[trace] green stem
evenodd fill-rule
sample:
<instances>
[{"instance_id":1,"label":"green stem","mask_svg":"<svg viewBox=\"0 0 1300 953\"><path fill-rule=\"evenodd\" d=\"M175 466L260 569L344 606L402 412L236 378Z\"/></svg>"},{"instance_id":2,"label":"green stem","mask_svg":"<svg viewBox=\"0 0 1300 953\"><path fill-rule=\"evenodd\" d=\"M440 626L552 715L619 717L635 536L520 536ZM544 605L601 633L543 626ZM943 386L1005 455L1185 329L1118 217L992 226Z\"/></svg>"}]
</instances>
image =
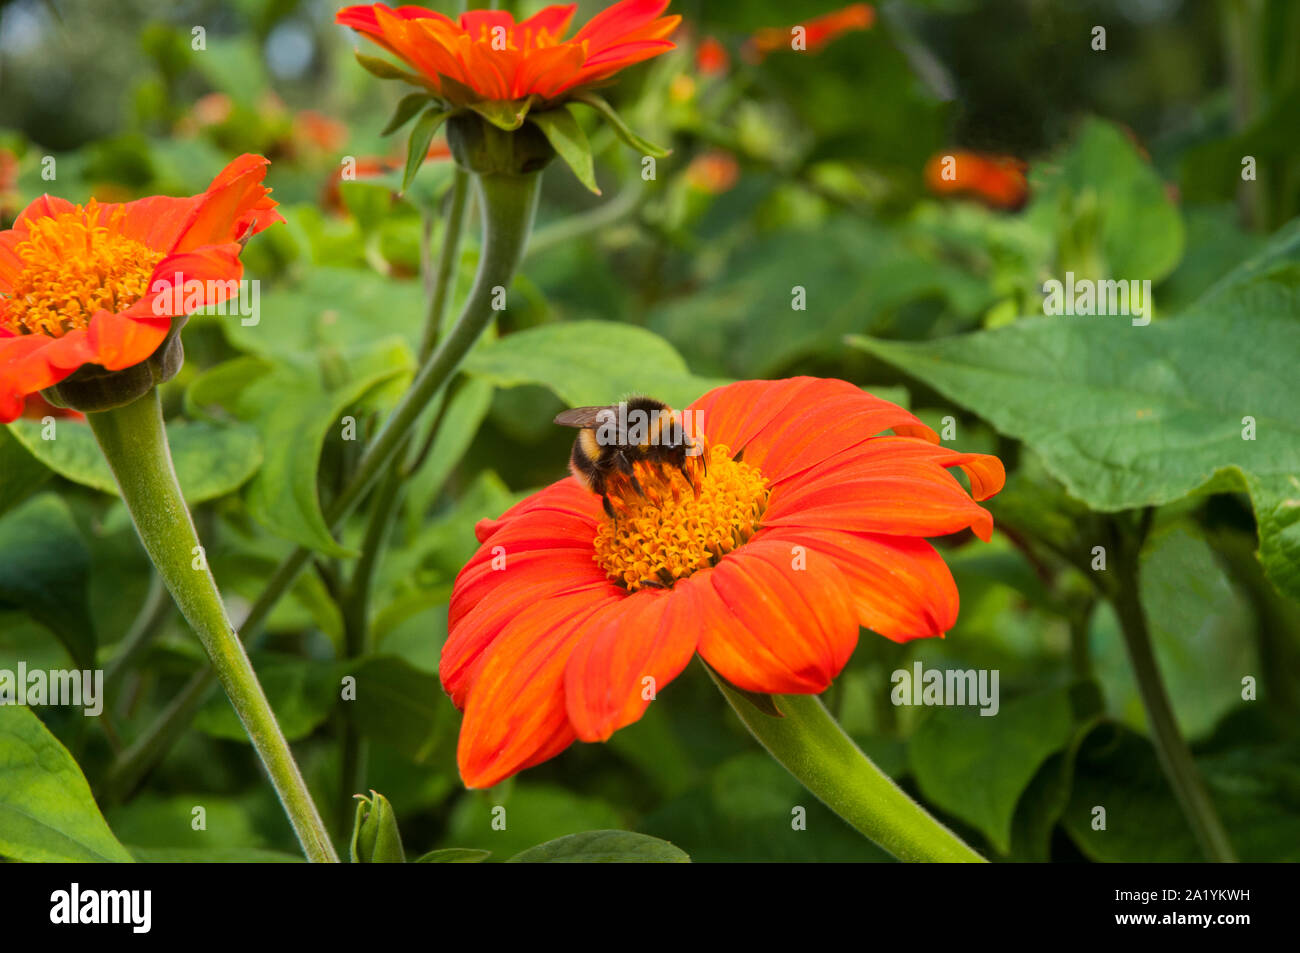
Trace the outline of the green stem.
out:
<instances>
[{"instance_id":1,"label":"green stem","mask_svg":"<svg viewBox=\"0 0 1300 953\"><path fill-rule=\"evenodd\" d=\"M87 415L91 427L109 465L148 554L184 616L198 636L221 683L266 768L308 858L313 861L338 861L325 829L244 648L226 614L224 604L202 552L196 532L174 472L156 387L134 402L112 410Z\"/></svg>"},{"instance_id":2,"label":"green stem","mask_svg":"<svg viewBox=\"0 0 1300 953\"><path fill-rule=\"evenodd\" d=\"M1137 682L1158 758L1183 812L1206 857L1216 862L1235 862L1237 858L1225 829L1217 814L1187 745L1180 732L1156 662L1145 614L1141 604L1138 571L1140 540L1133 546L1118 545L1116 559L1117 584L1111 594L1130 662Z\"/></svg>"},{"instance_id":3,"label":"green stem","mask_svg":"<svg viewBox=\"0 0 1300 953\"><path fill-rule=\"evenodd\" d=\"M902 861L985 862L983 858L914 801L871 761L834 720L816 695L783 695L772 698L785 717L767 715L706 665L706 670L754 737L805 787L863 835Z\"/></svg>"},{"instance_id":4,"label":"green stem","mask_svg":"<svg viewBox=\"0 0 1300 953\"><path fill-rule=\"evenodd\" d=\"M492 318L495 287L508 288L526 247L536 208L540 173L523 176L476 176L484 221L484 237L475 282L456 325L435 350L358 464L357 470L326 513L330 526L337 529L382 468L392 463L427 403L449 379ZM195 673L163 713L111 767L103 785L115 797L130 789L183 732L206 697L213 675L209 668ZM251 640L310 558L310 550L299 546L281 563L252 607L240 628L242 638Z\"/></svg>"}]
</instances>

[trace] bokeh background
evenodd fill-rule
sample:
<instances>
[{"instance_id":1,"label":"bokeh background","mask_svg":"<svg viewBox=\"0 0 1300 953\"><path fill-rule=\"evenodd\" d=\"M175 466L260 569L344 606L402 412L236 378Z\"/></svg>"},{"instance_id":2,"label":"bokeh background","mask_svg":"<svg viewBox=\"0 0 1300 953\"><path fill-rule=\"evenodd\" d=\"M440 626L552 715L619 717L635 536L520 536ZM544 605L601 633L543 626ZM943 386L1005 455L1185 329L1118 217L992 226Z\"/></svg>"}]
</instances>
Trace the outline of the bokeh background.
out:
<instances>
[{"instance_id":1,"label":"bokeh background","mask_svg":"<svg viewBox=\"0 0 1300 953\"><path fill-rule=\"evenodd\" d=\"M1217 292L1237 368L1251 368L1251 309L1262 302L1299 320L1294 220L1300 205L1300 5L1282 0L1114 0L1110 2L903 0L872 6L870 22L806 51L765 50L754 36L842 9L835 1L673 2L684 19L675 53L629 71L608 94L634 129L675 150L645 179L641 157L590 122L602 196L589 195L560 163L547 171L536 237L493 338L471 357L385 551L372 617L377 654L346 661L335 589L349 557L323 540L316 495L327 501L356 446L338 435L345 414L367 432L409 381L422 313L421 256L438 245L450 166L436 149L406 196L397 198L405 139L378 135L403 89L370 77L351 56L359 41L332 22L337 3L285 0L0 0L0 228L45 190L77 201L200 192L234 154L261 152L287 224L260 235L244 253L248 275L261 280L261 324L200 316L186 330L187 367L164 391L179 469L217 578L239 611L294 541L318 545L321 555L277 612L253 658L340 843L352 826L351 792L340 787L341 739L350 724L368 743L366 783L393 803L410 856L438 847L487 848L496 860L565 832L618 827L671 839L697 860L885 860L760 751L695 665L609 745L582 745L488 793L465 792L453 767L458 717L436 682L450 583L475 546L473 523L564 474L571 434L550 422L565 403L611 402L642 388L680 405L719 380L807 373L844 378L910 407L961 449L999 453L1011 474L993 542L942 540L962 594L961 618L946 639L898 646L868 632L826 700L843 725L885 770L993 859L1107 861L1196 859L1200 855L1157 764L1112 607L1061 552L1109 524L1091 499L985 408L847 338L918 342L1007 327L1041 313L1041 282L1066 273L1153 281L1157 323L1177 320ZM77 759L117 839L141 859L293 859L294 839L226 701L212 698L148 776L125 786L108 783L115 753L141 734L202 662L201 650L166 603L82 426L72 419L47 443L35 418L0 432L0 668L65 667L88 657L109 668L129 635L148 625L152 641L115 675L106 720L45 708L39 716ZM1248 859L1295 860L1300 852L1300 609L1260 567L1257 517L1243 485L1161 499L1142 557L1141 595L1174 709L1240 854ZM1001 714L892 706L890 672L924 666L999 670ZM989 156L1003 177L947 194L925 172L933 157L959 152ZM1295 429L1273 439L1274 474L1296 474ZM340 674L362 672L357 702L338 703ZM477 259L473 217L462 260L462 293ZM1270 286L1235 294L1243 263ZM509 809L507 831L489 826L495 804ZM1092 830L1092 806L1107 806L1108 830ZM807 830L791 830L792 806L807 807ZM191 830L193 805L207 807L207 830ZM792 286L806 288L808 310L791 310ZM1241 158L1256 157L1257 179L1242 182ZM1242 678L1257 680L1258 698L1244 701Z\"/></svg>"}]
</instances>

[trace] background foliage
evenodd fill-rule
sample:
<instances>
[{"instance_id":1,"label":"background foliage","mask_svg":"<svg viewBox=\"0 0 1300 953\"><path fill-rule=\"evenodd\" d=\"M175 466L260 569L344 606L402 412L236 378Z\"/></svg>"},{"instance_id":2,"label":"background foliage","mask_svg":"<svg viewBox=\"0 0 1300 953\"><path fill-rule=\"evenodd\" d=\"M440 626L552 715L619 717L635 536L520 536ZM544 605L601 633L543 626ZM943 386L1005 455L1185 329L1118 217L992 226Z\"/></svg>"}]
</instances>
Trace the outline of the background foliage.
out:
<instances>
[{"instance_id":1,"label":"background foliage","mask_svg":"<svg viewBox=\"0 0 1300 953\"><path fill-rule=\"evenodd\" d=\"M673 4L687 21L678 52L632 72L611 94L635 129L675 149L644 182L639 157L592 123L600 199L557 163L546 175L539 230L495 332L472 353L443 409L443 422L385 551L371 611L376 654L346 660L338 583L360 540L359 520L335 544L321 514L358 444L341 438L347 416L364 439L411 379L423 310L420 258L441 236L422 233L422 210L438 211L451 167L433 159L399 199L401 145L378 134L401 91L360 70L330 5L282 0L0 2L0 227L43 190L78 200L201 191L233 153L262 152L287 223L250 242L243 260L263 286L259 325L214 315L190 321L185 369L163 392L178 474L236 619L291 544L312 546L318 559L275 613L253 660L341 848L347 848L357 807L340 780L341 739L349 727L368 742L369 828L353 851L393 851L386 818L396 817L407 858L503 860L565 834L612 829L655 835L680 849L610 834L551 844L522 860L572 856L712 860L885 860L758 749L695 666L609 745L578 747L488 793L465 792L454 771L457 716L436 680L451 580L475 547L473 524L563 474L572 434L550 424L560 408L644 391L681 406L721 380L809 373L844 378L910 407L937 428L951 415L960 449L999 453L1010 470L993 543L942 541L962 594L961 618L945 640L895 645L868 632L826 700L845 728L884 769L990 858L1010 860L1188 860L1200 855L1157 764L1105 584L1080 560L1132 509L1154 513L1141 561L1141 596L1179 723L1243 860L1300 860L1300 437L1295 418L1300 331L1300 151L1294 117L1300 97L1300 5L1179 2L888 2L869 31L848 33L818 53L778 52L755 64L742 51L752 30L804 21L835 6L819 0ZM153 771L137 783L113 784L110 767L204 663L201 651L159 589L87 429L66 419L49 442L36 418L0 430L0 668L106 667L111 688L104 716L0 705L0 772L0 856L17 860L294 860L297 846L227 701L211 698ZM1028 159L1032 198L1015 214L929 195L921 172L930 156L963 147ZM919 660L928 668L992 668L1001 672L1001 714L891 706L889 673ZM1041 283L1064 274L1152 280L1156 319L1145 329L1118 317L1041 317ZM701 72L692 50L708 34L730 50L722 73ZM463 295L477 257L471 218L460 272ZM357 702L338 702L342 674L358 677ZM336 181L346 156L358 158L359 181ZM791 830L791 806L807 807L807 831ZM1093 805L1107 806L1108 830L1091 829ZM806 288L807 311L791 311L792 286ZM1107 50L1089 46L1095 24L1107 26ZM508 829L491 828L495 805L508 806ZM1240 178L1245 155L1257 158L1257 181ZM42 157L56 158L57 180L42 180ZM1242 700L1245 676L1258 680L1258 699ZM1241 439L1244 415L1256 419L1256 440ZM192 830L193 807L204 806L207 830Z\"/></svg>"}]
</instances>

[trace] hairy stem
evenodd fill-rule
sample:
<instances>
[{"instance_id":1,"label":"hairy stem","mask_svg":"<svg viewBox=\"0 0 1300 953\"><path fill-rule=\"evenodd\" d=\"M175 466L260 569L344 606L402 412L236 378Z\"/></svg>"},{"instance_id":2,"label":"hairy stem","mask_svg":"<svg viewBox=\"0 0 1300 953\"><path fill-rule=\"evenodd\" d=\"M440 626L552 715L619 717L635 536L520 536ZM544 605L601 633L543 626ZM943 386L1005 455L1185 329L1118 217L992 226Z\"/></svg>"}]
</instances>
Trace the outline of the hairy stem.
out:
<instances>
[{"instance_id":1,"label":"hairy stem","mask_svg":"<svg viewBox=\"0 0 1300 953\"><path fill-rule=\"evenodd\" d=\"M338 861L332 845L296 763L239 638L229 620L175 476L156 388L127 406L86 415L147 552L185 619L197 634L222 685L268 773L308 859L315 861Z\"/></svg>"}]
</instances>

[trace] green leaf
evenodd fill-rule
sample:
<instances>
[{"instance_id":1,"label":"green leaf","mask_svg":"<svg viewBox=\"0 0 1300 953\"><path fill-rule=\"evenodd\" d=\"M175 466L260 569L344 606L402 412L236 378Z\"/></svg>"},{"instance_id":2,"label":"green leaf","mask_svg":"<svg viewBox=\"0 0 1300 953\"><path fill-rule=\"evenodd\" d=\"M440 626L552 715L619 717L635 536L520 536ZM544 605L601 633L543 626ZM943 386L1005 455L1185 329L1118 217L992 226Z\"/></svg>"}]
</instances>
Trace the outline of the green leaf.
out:
<instances>
[{"instance_id":1,"label":"green leaf","mask_svg":"<svg viewBox=\"0 0 1300 953\"><path fill-rule=\"evenodd\" d=\"M352 863L404 863L406 859L395 817L390 804L384 796L372 790L369 797L359 794L354 797L358 800L350 849L350 855Z\"/></svg>"},{"instance_id":2,"label":"green leaf","mask_svg":"<svg viewBox=\"0 0 1300 953\"><path fill-rule=\"evenodd\" d=\"M320 461L327 437L341 441L344 437L344 412L374 398L413 372L414 359L409 347L402 339L390 338L371 342L348 353L327 352L343 379L332 388L323 383L324 371L311 363L275 364L244 358L217 367L193 381L187 401L190 406L208 411L215 403L246 422L256 422L267 450L264 464L245 493L251 515L279 536L334 556L353 555L352 551L334 541L324 518L317 492Z\"/></svg>"},{"instance_id":3,"label":"green leaf","mask_svg":"<svg viewBox=\"0 0 1300 953\"><path fill-rule=\"evenodd\" d=\"M1192 862L1204 859L1146 738L1118 725L1105 724L1088 736L1077 755L1073 793L1062 821L1071 838L1085 855L1100 862ZM1300 859L1300 744L1263 742L1197 756L1197 766L1241 860L1251 862L1294 862ZM1096 828L1098 807L1105 809L1105 829Z\"/></svg>"},{"instance_id":4,"label":"green leaf","mask_svg":"<svg viewBox=\"0 0 1300 953\"><path fill-rule=\"evenodd\" d=\"M354 51L355 56L359 64L370 73L380 79L405 81L418 86L427 86L428 81L423 77L410 71L403 69L384 59Z\"/></svg>"},{"instance_id":5,"label":"green leaf","mask_svg":"<svg viewBox=\"0 0 1300 953\"><path fill-rule=\"evenodd\" d=\"M480 344L467 358L463 370L468 375L481 377L502 388L531 384L545 385L570 405L599 405L612 403L632 393L645 393L680 409L723 381L696 377L689 372L683 359L670 344L646 329L614 322L578 321L543 325Z\"/></svg>"},{"instance_id":6,"label":"green leaf","mask_svg":"<svg viewBox=\"0 0 1300 953\"><path fill-rule=\"evenodd\" d=\"M491 851L459 848L448 848L428 852L413 862L420 863L477 863L481 862L491 855Z\"/></svg>"},{"instance_id":7,"label":"green leaf","mask_svg":"<svg viewBox=\"0 0 1300 953\"><path fill-rule=\"evenodd\" d=\"M850 342L923 380L951 400L979 414L1001 432L1024 441L1041 456L1047 469L1078 499L1100 511L1116 511L1171 502L1192 493L1244 489L1250 494L1259 523L1260 555L1270 579L1283 592L1300 598L1300 428L1294 409L1295 368L1300 356L1300 324L1296 315L1254 312L1252 316L1218 312L1133 328L1126 319L1046 317L987 332L914 345L855 337ZM1247 416L1256 421L1256 440L1242 439ZM1253 305L1265 307L1274 299L1252 298Z\"/></svg>"},{"instance_id":8,"label":"green leaf","mask_svg":"<svg viewBox=\"0 0 1300 953\"><path fill-rule=\"evenodd\" d=\"M616 828L625 822L618 811L604 800L536 782L518 781L501 786L485 796L484 792L470 792L459 799L452 810L444 843L454 845L465 845L492 851L496 856L509 857L536 845L569 834Z\"/></svg>"},{"instance_id":9,"label":"green leaf","mask_svg":"<svg viewBox=\"0 0 1300 953\"><path fill-rule=\"evenodd\" d=\"M608 122L618 137L626 144L644 154L658 158L663 158L671 154L671 150L653 144L638 135L630 129L610 104L601 97L589 91L583 91L576 95L573 99L594 109Z\"/></svg>"},{"instance_id":10,"label":"green leaf","mask_svg":"<svg viewBox=\"0 0 1300 953\"><path fill-rule=\"evenodd\" d=\"M382 137L391 134L399 129L412 119L424 108L429 105L431 98L427 93L416 92L406 95L398 103L389 121L381 132Z\"/></svg>"},{"instance_id":11,"label":"green leaf","mask_svg":"<svg viewBox=\"0 0 1300 953\"><path fill-rule=\"evenodd\" d=\"M82 771L64 746L53 736L33 713L24 706L0 705L0 790L0 855L10 859L29 862L131 862L132 856L114 837L94 800Z\"/></svg>"},{"instance_id":12,"label":"green leaf","mask_svg":"<svg viewBox=\"0 0 1300 953\"><path fill-rule=\"evenodd\" d=\"M129 850L138 863L301 863L305 862L303 857L279 851L253 847L226 847L204 848L176 847L141 847L131 846Z\"/></svg>"},{"instance_id":13,"label":"green leaf","mask_svg":"<svg viewBox=\"0 0 1300 953\"><path fill-rule=\"evenodd\" d=\"M508 859L507 863L690 863L690 857L672 844L644 834L617 830L599 830L567 835L526 850Z\"/></svg>"},{"instance_id":14,"label":"green leaf","mask_svg":"<svg viewBox=\"0 0 1300 953\"><path fill-rule=\"evenodd\" d=\"M435 756L452 745L456 728L455 710L443 691L437 676L417 669L404 660L394 656L372 656L342 665L345 673L355 677L355 700L346 701L355 724L362 735L374 741L393 748L412 761L423 764L431 763Z\"/></svg>"},{"instance_id":15,"label":"green leaf","mask_svg":"<svg viewBox=\"0 0 1300 953\"><path fill-rule=\"evenodd\" d=\"M38 460L6 429L0 429L0 514L4 513L28 497L50 478L52 472Z\"/></svg>"},{"instance_id":16,"label":"green leaf","mask_svg":"<svg viewBox=\"0 0 1300 953\"><path fill-rule=\"evenodd\" d=\"M595 180L591 146L585 134L568 108L562 107L529 114L528 119L541 130L552 146L584 186L597 195L601 194Z\"/></svg>"},{"instance_id":17,"label":"green leaf","mask_svg":"<svg viewBox=\"0 0 1300 953\"><path fill-rule=\"evenodd\" d=\"M933 803L978 828L1002 855L1010 851L1012 822L1020 796L1048 757L1068 744L1073 732L1072 709L1068 691L1060 690L1003 702L995 717L984 717L975 710L939 707L920 725L909 746L909 760L922 792Z\"/></svg>"},{"instance_id":18,"label":"green leaf","mask_svg":"<svg viewBox=\"0 0 1300 953\"><path fill-rule=\"evenodd\" d=\"M411 537L416 536L416 529L437 498L451 472L461 461L490 409L495 388L488 382L477 378L466 379L453 393L444 413L432 446L426 458L407 483L407 511L410 516Z\"/></svg>"},{"instance_id":19,"label":"green leaf","mask_svg":"<svg viewBox=\"0 0 1300 953\"><path fill-rule=\"evenodd\" d=\"M1159 281L1176 267L1183 252L1185 237L1180 213L1167 194L1164 181L1149 161L1143 159L1118 125L1094 119L1085 123L1078 137L1058 163L1049 163L1031 179L1036 201L1028 213L1031 219L1049 219L1059 233L1064 230L1061 269L1083 270L1088 278L1138 278ZM1073 241L1082 241L1083 257L1076 261L1070 259ZM1100 255L1101 261L1092 262L1085 253L1090 249Z\"/></svg>"},{"instance_id":20,"label":"green leaf","mask_svg":"<svg viewBox=\"0 0 1300 953\"><path fill-rule=\"evenodd\" d=\"M66 504L54 494L42 494L0 518L0 608L19 608L53 633L66 648L78 668L89 669L94 667L96 640L88 602L90 554Z\"/></svg>"},{"instance_id":21,"label":"green leaf","mask_svg":"<svg viewBox=\"0 0 1300 953\"><path fill-rule=\"evenodd\" d=\"M413 127L409 140L402 182L402 192L407 190L426 157L433 138L438 129L451 114L449 110L442 109L438 106L430 106Z\"/></svg>"},{"instance_id":22,"label":"green leaf","mask_svg":"<svg viewBox=\"0 0 1300 953\"><path fill-rule=\"evenodd\" d=\"M193 505L230 494L249 480L262 464L262 446L255 429L243 425L173 420L167 424L167 434L178 479L187 503ZM108 493L117 494L116 483L88 426L81 422L58 420L55 440L42 439L42 427L39 421L19 420L9 425L9 432L36 458L65 479Z\"/></svg>"}]
</instances>

